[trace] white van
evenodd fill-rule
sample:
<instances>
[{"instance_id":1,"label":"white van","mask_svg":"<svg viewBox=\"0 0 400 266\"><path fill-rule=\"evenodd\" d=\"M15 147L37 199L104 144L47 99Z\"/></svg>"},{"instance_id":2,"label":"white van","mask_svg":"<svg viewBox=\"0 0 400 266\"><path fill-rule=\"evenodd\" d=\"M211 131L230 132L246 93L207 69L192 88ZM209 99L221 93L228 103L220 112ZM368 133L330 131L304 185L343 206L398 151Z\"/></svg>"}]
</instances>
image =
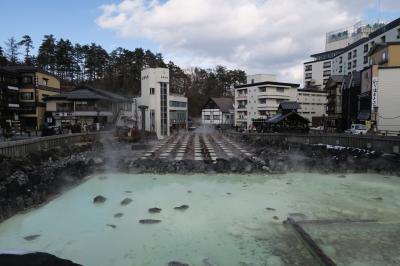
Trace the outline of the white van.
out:
<instances>
[{"instance_id":1,"label":"white van","mask_svg":"<svg viewBox=\"0 0 400 266\"><path fill-rule=\"evenodd\" d=\"M368 131L365 125L361 124L352 124L350 130L351 134L362 135L363 135L367 134L367 130Z\"/></svg>"}]
</instances>

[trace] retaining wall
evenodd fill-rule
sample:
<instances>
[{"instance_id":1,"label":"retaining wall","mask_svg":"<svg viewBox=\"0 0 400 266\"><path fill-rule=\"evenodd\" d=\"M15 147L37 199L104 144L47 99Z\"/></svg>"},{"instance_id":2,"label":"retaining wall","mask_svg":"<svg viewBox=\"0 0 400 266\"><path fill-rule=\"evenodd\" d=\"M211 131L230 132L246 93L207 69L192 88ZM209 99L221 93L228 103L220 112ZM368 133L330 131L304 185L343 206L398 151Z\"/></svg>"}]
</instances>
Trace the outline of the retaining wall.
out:
<instances>
[{"instance_id":1,"label":"retaining wall","mask_svg":"<svg viewBox=\"0 0 400 266\"><path fill-rule=\"evenodd\" d=\"M102 135L111 134L108 132L92 132L88 133L77 133L73 134L57 135L42 137L13 141L4 142L0 142L0 155L11 157L23 157L27 155L32 152L35 152L43 150L47 150L58 147L65 146L94 139Z\"/></svg>"},{"instance_id":2,"label":"retaining wall","mask_svg":"<svg viewBox=\"0 0 400 266\"><path fill-rule=\"evenodd\" d=\"M308 144L323 144L350 147L364 149L368 149L386 153L394 153L399 154L400 142L400 137L379 136L369 135L332 134L320 134L316 135L310 134L295 134L273 133L246 133L228 132L227 134L234 138L246 137L251 138L261 138L266 140Z\"/></svg>"}]
</instances>

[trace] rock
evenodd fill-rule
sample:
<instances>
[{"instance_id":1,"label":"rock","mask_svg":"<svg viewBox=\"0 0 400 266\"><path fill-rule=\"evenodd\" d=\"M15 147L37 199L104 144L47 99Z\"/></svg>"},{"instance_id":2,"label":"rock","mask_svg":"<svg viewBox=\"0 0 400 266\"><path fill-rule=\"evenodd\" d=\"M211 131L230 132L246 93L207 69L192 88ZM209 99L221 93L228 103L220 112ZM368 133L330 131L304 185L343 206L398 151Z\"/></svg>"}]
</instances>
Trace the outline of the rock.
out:
<instances>
[{"instance_id":1,"label":"rock","mask_svg":"<svg viewBox=\"0 0 400 266\"><path fill-rule=\"evenodd\" d=\"M156 224L161 222L161 220L147 219L146 219L139 220L139 223L144 224Z\"/></svg>"},{"instance_id":2,"label":"rock","mask_svg":"<svg viewBox=\"0 0 400 266\"><path fill-rule=\"evenodd\" d=\"M112 224L107 224L105 225L114 229L116 228L116 225Z\"/></svg>"},{"instance_id":3,"label":"rock","mask_svg":"<svg viewBox=\"0 0 400 266\"><path fill-rule=\"evenodd\" d=\"M190 207L187 205L180 205L182 206L174 207L175 210L186 210Z\"/></svg>"},{"instance_id":4,"label":"rock","mask_svg":"<svg viewBox=\"0 0 400 266\"><path fill-rule=\"evenodd\" d=\"M113 215L115 216L113 217L117 218L121 218L123 215L123 213L117 213Z\"/></svg>"},{"instance_id":5,"label":"rock","mask_svg":"<svg viewBox=\"0 0 400 266\"><path fill-rule=\"evenodd\" d=\"M262 166L262 170L269 173L271 172L271 169L267 166Z\"/></svg>"},{"instance_id":6,"label":"rock","mask_svg":"<svg viewBox=\"0 0 400 266\"><path fill-rule=\"evenodd\" d=\"M376 197L372 199L379 201L382 201L384 199L381 197Z\"/></svg>"},{"instance_id":7,"label":"rock","mask_svg":"<svg viewBox=\"0 0 400 266\"><path fill-rule=\"evenodd\" d=\"M340 178L346 178L346 176L344 175L340 175L336 177Z\"/></svg>"},{"instance_id":8,"label":"rock","mask_svg":"<svg viewBox=\"0 0 400 266\"><path fill-rule=\"evenodd\" d=\"M276 209L268 207L265 209L271 211L276 211Z\"/></svg>"},{"instance_id":9,"label":"rock","mask_svg":"<svg viewBox=\"0 0 400 266\"><path fill-rule=\"evenodd\" d=\"M97 157L93 158L93 160L94 164L98 165L103 164L104 160L103 159L99 157Z\"/></svg>"},{"instance_id":10,"label":"rock","mask_svg":"<svg viewBox=\"0 0 400 266\"><path fill-rule=\"evenodd\" d=\"M124 192L126 193L132 193L132 191L128 190L126 191Z\"/></svg>"},{"instance_id":11,"label":"rock","mask_svg":"<svg viewBox=\"0 0 400 266\"><path fill-rule=\"evenodd\" d=\"M230 195L233 193L228 192L225 194Z\"/></svg>"},{"instance_id":12,"label":"rock","mask_svg":"<svg viewBox=\"0 0 400 266\"><path fill-rule=\"evenodd\" d=\"M275 220L279 220L279 217L275 216L273 216L274 221Z\"/></svg>"},{"instance_id":13,"label":"rock","mask_svg":"<svg viewBox=\"0 0 400 266\"><path fill-rule=\"evenodd\" d=\"M24 239L28 241L32 241L38 238L39 237L41 236L39 234L35 234L33 235L25 236Z\"/></svg>"},{"instance_id":14,"label":"rock","mask_svg":"<svg viewBox=\"0 0 400 266\"><path fill-rule=\"evenodd\" d=\"M189 194L193 192L190 190L188 190L187 193L189 193Z\"/></svg>"},{"instance_id":15,"label":"rock","mask_svg":"<svg viewBox=\"0 0 400 266\"><path fill-rule=\"evenodd\" d=\"M120 204L123 206L125 206L131 203L133 200L129 198L124 198L126 199L122 200Z\"/></svg>"},{"instance_id":16,"label":"rock","mask_svg":"<svg viewBox=\"0 0 400 266\"><path fill-rule=\"evenodd\" d=\"M93 203L97 204L99 203L103 203L107 200L106 199L104 196L100 195L96 196L93 200Z\"/></svg>"},{"instance_id":17,"label":"rock","mask_svg":"<svg viewBox=\"0 0 400 266\"><path fill-rule=\"evenodd\" d=\"M189 266L189 264L176 261L172 261L168 263L168 266Z\"/></svg>"},{"instance_id":18,"label":"rock","mask_svg":"<svg viewBox=\"0 0 400 266\"><path fill-rule=\"evenodd\" d=\"M151 208L147 211L150 213L160 213L162 209L161 208L153 207L155 208Z\"/></svg>"}]
</instances>

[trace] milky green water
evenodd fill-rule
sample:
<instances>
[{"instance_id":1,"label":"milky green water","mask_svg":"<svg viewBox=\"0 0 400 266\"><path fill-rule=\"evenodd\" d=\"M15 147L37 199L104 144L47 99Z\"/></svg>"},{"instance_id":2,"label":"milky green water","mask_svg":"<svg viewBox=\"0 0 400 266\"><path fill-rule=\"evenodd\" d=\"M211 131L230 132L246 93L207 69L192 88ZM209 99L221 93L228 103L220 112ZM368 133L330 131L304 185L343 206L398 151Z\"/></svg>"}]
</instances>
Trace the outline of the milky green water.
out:
<instances>
[{"instance_id":1,"label":"milky green water","mask_svg":"<svg viewBox=\"0 0 400 266\"><path fill-rule=\"evenodd\" d=\"M38 209L16 216L0 224L0 249L21 249L47 252L86 265L164 265L173 260L198 265L318 265L290 227L282 225L289 213L302 213L309 219L377 219L388 222L400 221L400 178L374 175L349 175L341 179L337 175L297 174L262 176L230 175L165 175L159 176L147 175L105 174L107 180L95 176ZM160 219L162 223L149 225L138 223L139 219ZM95 206L92 201L96 195L106 196L107 202ZM148 214L148 208L158 207L163 210L158 214ZM185 211L177 211L172 208L184 204L191 206ZM126 206L121 206L120 202L127 197L132 198L133 202ZM35 240L27 241L24 236L40 234ZM113 218L119 211L125 215L120 218ZM115 229L105 225L114 224ZM277 211L267 210L269 206Z\"/></svg>"}]
</instances>

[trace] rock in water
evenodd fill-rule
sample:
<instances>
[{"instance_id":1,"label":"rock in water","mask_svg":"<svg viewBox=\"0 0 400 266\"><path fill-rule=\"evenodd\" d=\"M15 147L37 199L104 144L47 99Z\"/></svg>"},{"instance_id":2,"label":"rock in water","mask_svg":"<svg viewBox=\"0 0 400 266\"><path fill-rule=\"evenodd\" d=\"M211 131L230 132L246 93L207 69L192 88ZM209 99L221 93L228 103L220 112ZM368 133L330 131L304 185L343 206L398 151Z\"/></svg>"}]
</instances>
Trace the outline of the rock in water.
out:
<instances>
[{"instance_id":1,"label":"rock in water","mask_svg":"<svg viewBox=\"0 0 400 266\"><path fill-rule=\"evenodd\" d=\"M105 225L114 229L116 228L116 225L112 224L107 224Z\"/></svg>"},{"instance_id":2,"label":"rock in water","mask_svg":"<svg viewBox=\"0 0 400 266\"><path fill-rule=\"evenodd\" d=\"M174 207L175 210L186 210L190 207L187 205L180 205L182 206Z\"/></svg>"},{"instance_id":3,"label":"rock in water","mask_svg":"<svg viewBox=\"0 0 400 266\"><path fill-rule=\"evenodd\" d=\"M276 209L268 207L267 209L266 207L266 210L273 211L277 210Z\"/></svg>"},{"instance_id":4,"label":"rock in water","mask_svg":"<svg viewBox=\"0 0 400 266\"><path fill-rule=\"evenodd\" d=\"M39 237L41 236L38 234L34 234L36 235L30 235L23 238L28 241L32 241L38 238Z\"/></svg>"},{"instance_id":5,"label":"rock in water","mask_svg":"<svg viewBox=\"0 0 400 266\"><path fill-rule=\"evenodd\" d=\"M161 208L153 207L155 208L151 208L147 211L149 211L149 213L160 213L162 209Z\"/></svg>"},{"instance_id":6,"label":"rock in water","mask_svg":"<svg viewBox=\"0 0 400 266\"><path fill-rule=\"evenodd\" d=\"M96 196L93 200L93 203L103 203L107 200L106 199L104 196L100 195Z\"/></svg>"},{"instance_id":7,"label":"rock in water","mask_svg":"<svg viewBox=\"0 0 400 266\"><path fill-rule=\"evenodd\" d=\"M116 218L119 218L123 216L123 213L118 213L114 214L115 219Z\"/></svg>"},{"instance_id":8,"label":"rock in water","mask_svg":"<svg viewBox=\"0 0 400 266\"><path fill-rule=\"evenodd\" d=\"M156 224L161 222L161 220L147 219L146 219L139 220L139 223L144 224Z\"/></svg>"},{"instance_id":9,"label":"rock in water","mask_svg":"<svg viewBox=\"0 0 400 266\"><path fill-rule=\"evenodd\" d=\"M125 206L131 203L133 200L129 198L124 198L126 199L122 200L120 204L123 206Z\"/></svg>"},{"instance_id":10,"label":"rock in water","mask_svg":"<svg viewBox=\"0 0 400 266\"><path fill-rule=\"evenodd\" d=\"M189 264L176 261L172 261L168 263L168 266L189 266Z\"/></svg>"}]
</instances>

